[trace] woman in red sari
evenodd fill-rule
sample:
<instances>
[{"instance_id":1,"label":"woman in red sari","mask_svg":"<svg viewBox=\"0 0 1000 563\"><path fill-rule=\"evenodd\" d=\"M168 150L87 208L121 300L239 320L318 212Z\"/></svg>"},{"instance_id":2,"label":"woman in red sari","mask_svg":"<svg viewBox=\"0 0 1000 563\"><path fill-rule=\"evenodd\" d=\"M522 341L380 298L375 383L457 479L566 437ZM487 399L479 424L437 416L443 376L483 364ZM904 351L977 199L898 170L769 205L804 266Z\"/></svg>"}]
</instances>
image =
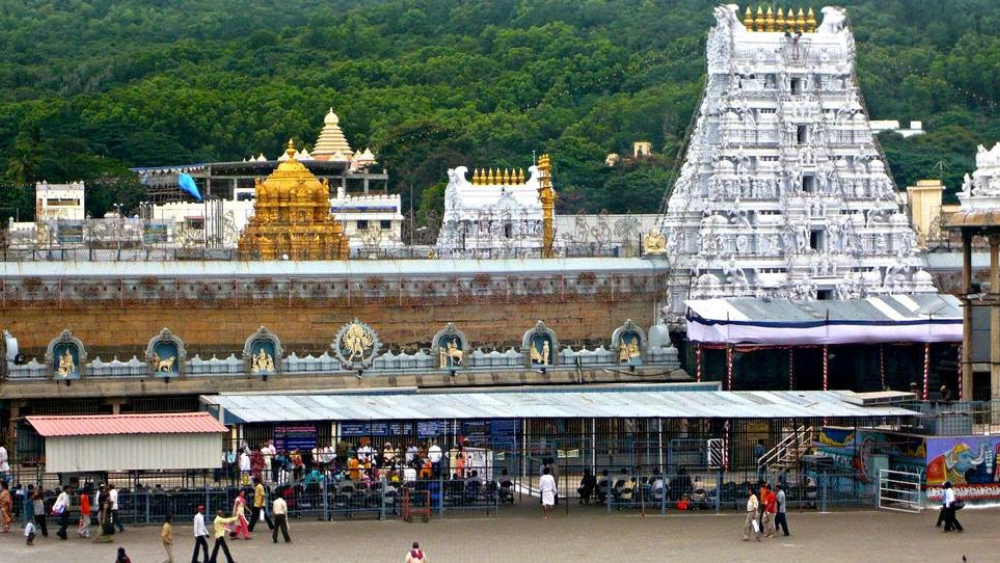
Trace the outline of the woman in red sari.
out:
<instances>
[{"instance_id":1,"label":"woman in red sari","mask_svg":"<svg viewBox=\"0 0 1000 563\"><path fill-rule=\"evenodd\" d=\"M246 506L245 491L241 490L238 495L234 503L233 515L237 518L232 536L237 539L241 538L246 539L250 539L247 516L246 515Z\"/></svg>"}]
</instances>

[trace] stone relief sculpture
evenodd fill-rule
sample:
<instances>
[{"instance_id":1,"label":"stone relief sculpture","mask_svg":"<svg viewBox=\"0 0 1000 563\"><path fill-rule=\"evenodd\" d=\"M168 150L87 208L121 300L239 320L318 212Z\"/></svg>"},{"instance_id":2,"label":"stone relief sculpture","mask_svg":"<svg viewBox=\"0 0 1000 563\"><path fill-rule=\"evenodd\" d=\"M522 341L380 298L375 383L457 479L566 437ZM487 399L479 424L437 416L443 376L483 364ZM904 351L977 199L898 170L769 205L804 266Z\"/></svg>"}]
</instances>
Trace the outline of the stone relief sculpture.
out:
<instances>
[{"instance_id":1,"label":"stone relief sculpture","mask_svg":"<svg viewBox=\"0 0 1000 563\"><path fill-rule=\"evenodd\" d=\"M352 322L345 324L338 333L334 342L331 346L343 365L349 369L353 369L358 366L369 368L376 355L380 345L377 335L373 328L355 318Z\"/></svg>"},{"instance_id":2,"label":"stone relief sculpture","mask_svg":"<svg viewBox=\"0 0 1000 563\"><path fill-rule=\"evenodd\" d=\"M60 376L66 377L72 374L76 371L76 366L71 353L69 347L65 347L63 353L60 357L57 372Z\"/></svg>"}]
</instances>

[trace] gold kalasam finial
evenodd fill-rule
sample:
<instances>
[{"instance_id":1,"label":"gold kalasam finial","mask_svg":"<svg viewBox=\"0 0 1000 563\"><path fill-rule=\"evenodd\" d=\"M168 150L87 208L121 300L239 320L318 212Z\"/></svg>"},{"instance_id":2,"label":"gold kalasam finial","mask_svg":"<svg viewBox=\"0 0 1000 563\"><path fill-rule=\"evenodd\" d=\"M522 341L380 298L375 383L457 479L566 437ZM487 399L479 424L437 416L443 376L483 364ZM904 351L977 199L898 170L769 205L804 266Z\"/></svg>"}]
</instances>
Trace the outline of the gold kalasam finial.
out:
<instances>
[{"instance_id":1,"label":"gold kalasam finial","mask_svg":"<svg viewBox=\"0 0 1000 563\"><path fill-rule=\"evenodd\" d=\"M748 31L754 31L753 26L754 21L751 8L748 3L745 11L744 20L744 25Z\"/></svg>"},{"instance_id":2,"label":"gold kalasam finial","mask_svg":"<svg viewBox=\"0 0 1000 563\"><path fill-rule=\"evenodd\" d=\"M813 10L810 6L808 12L806 21L807 31L811 33L816 31L817 23Z\"/></svg>"},{"instance_id":3,"label":"gold kalasam finial","mask_svg":"<svg viewBox=\"0 0 1000 563\"><path fill-rule=\"evenodd\" d=\"M489 184L494 184L495 182L495 177L494 172L492 168L490 168L486 177L486 183Z\"/></svg>"},{"instance_id":4,"label":"gold kalasam finial","mask_svg":"<svg viewBox=\"0 0 1000 563\"><path fill-rule=\"evenodd\" d=\"M762 6L758 4L755 20L755 31L764 31L765 27L764 15Z\"/></svg>"},{"instance_id":5,"label":"gold kalasam finial","mask_svg":"<svg viewBox=\"0 0 1000 563\"><path fill-rule=\"evenodd\" d=\"M781 32L785 31L786 22L783 10L780 6L777 11L777 16L775 20L776 27L776 31Z\"/></svg>"},{"instance_id":6,"label":"gold kalasam finial","mask_svg":"<svg viewBox=\"0 0 1000 563\"><path fill-rule=\"evenodd\" d=\"M290 160L294 160L294 156L296 151L293 139L290 138L288 142L287 147L285 153L289 158Z\"/></svg>"},{"instance_id":7,"label":"gold kalasam finial","mask_svg":"<svg viewBox=\"0 0 1000 563\"><path fill-rule=\"evenodd\" d=\"M771 7L767 7L765 22L767 32L771 32L774 31L775 20L773 11Z\"/></svg>"},{"instance_id":8,"label":"gold kalasam finial","mask_svg":"<svg viewBox=\"0 0 1000 563\"><path fill-rule=\"evenodd\" d=\"M510 173L508 168L504 169L503 179L503 183L506 185L510 185L512 182Z\"/></svg>"},{"instance_id":9,"label":"gold kalasam finial","mask_svg":"<svg viewBox=\"0 0 1000 563\"><path fill-rule=\"evenodd\" d=\"M806 28L805 12L801 7L799 9L795 23L796 31L800 32L804 32Z\"/></svg>"},{"instance_id":10,"label":"gold kalasam finial","mask_svg":"<svg viewBox=\"0 0 1000 563\"><path fill-rule=\"evenodd\" d=\"M524 184L525 182L523 167L518 169L517 178L517 183L520 184Z\"/></svg>"},{"instance_id":11,"label":"gold kalasam finial","mask_svg":"<svg viewBox=\"0 0 1000 563\"><path fill-rule=\"evenodd\" d=\"M478 168L474 168L471 183L474 185L478 184L478 176L479 172Z\"/></svg>"}]
</instances>

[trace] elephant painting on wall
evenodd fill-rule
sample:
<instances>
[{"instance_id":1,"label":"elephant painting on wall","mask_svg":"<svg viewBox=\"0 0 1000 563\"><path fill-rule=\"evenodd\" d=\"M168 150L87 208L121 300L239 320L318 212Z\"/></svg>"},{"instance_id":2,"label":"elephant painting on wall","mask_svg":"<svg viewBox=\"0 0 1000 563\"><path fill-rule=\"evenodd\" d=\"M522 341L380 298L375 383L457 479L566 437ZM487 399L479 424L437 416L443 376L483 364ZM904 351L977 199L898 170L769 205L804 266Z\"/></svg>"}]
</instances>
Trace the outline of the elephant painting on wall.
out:
<instances>
[{"instance_id":1,"label":"elephant painting on wall","mask_svg":"<svg viewBox=\"0 0 1000 563\"><path fill-rule=\"evenodd\" d=\"M938 438L928 439L927 485L939 485L949 480L953 485L989 484L997 481L997 470L995 456L997 448L1000 447L1000 437L968 437L955 438Z\"/></svg>"}]
</instances>

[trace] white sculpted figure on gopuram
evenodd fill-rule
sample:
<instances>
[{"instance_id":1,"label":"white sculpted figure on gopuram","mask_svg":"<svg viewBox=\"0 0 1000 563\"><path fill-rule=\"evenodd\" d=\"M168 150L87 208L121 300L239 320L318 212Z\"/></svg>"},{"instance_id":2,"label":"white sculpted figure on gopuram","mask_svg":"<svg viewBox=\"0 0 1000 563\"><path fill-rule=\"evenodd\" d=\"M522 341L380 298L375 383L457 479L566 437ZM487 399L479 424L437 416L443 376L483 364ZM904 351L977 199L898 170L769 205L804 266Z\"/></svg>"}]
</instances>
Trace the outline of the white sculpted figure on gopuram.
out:
<instances>
[{"instance_id":1,"label":"white sculpted figure on gopuram","mask_svg":"<svg viewBox=\"0 0 1000 563\"><path fill-rule=\"evenodd\" d=\"M715 8L716 25L710 30L707 43L708 79L680 174L668 200L668 211L660 223L671 271L668 317L684 313L684 299L745 296L826 299L935 291L923 259L915 250L915 232L896 201L894 185L870 126L855 74L855 43L843 8L823 7L819 26L813 13L747 9L742 18L735 4Z\"/></svg>"},{"instance_id":2,"label":"white sculpted figure on gopuram","mask_svg":"<svg viewBox=\"0 0 1000 563\"><path fill-rule=\"evenodd\" d=\"M967 173L963 180L962 188L959 197L963 210L991 210L1000 208L1000 142L988 151L982 144L978 147L976 158L976 169L971 176Z\"/></svg>"}]
</instances>

